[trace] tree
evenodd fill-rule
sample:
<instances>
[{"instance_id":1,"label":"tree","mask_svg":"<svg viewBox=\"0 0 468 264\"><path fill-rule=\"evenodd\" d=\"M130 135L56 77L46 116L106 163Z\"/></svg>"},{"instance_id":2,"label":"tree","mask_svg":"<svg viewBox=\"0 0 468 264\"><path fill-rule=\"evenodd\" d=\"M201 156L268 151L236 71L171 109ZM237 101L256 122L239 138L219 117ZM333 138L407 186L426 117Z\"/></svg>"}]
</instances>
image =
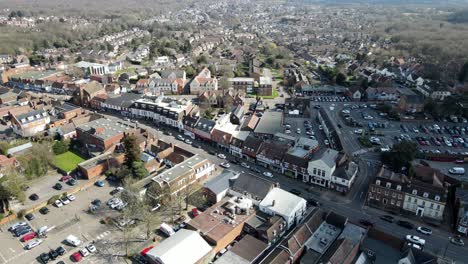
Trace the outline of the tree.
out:
<instances>
[{"instance_id":1,"label":"tree","mask_svg":"<svg viewBox=\"0 0 468 264\"><path fill-rule=\"evenodd\" d=\"M23 175L22 175L14 168L9 168L3 177L1 178L0 183L1 186L0 191L1 195L0 196L7 196L2 198L10 198L10 196L17 198L20 202L24 202L25 198L25 195L23 189L26 184L26 180Z\"/></svg>"},{"instance_id":2,"label":"tree","mask_svg":"<svg viewBox=\"0 0 468 264\"><path fill-rule=\"evenodd\" d=\"M141 154L141 150L138 144L137 143L137 139L135 135L128 135L124 137L123 142L124 147L125 151L125 163L128 167L132 167L134 161L140 161Z\"/></svg>"},{"instance_id":3,"label":"tree","mask_svg":"<svg viewBox=\"0 0 468 264\"><path fill-rule=\"evenodd\" d=\"M346 85L346 77L343 73L339 72L336 76L336 82L338 85L342 85L342 86Z\"/></svg>"},{"instance_id":4,"label":"tree","mask_svg":"<svg viewBox=\"0 0 468 264\"><path fill-rule=\"evenodd\" d=\"M207 58L204 54L200 56L196 59L197 64L206 64L208 62Z\"/></svg>"},{"instance_id":5,"label":"tree","mask_svg":"<svg viewBox=\"0 0 468 264\"><path fill-rule=\"evenodd\" d=\"M410 141L403 141L393 145L392 149L388 152L384 152L382 155L382 159L384 163L388 164L394 171L401 171L403 167L409 168L412 161L415 157L417 153L418 149L418 145L414 142Z\"/></svg>"},{"instance_id":6,"label":"tree","mask_svg":"<svg viewBox=\"0 0 468 264\"><path fill-rule=\"evenodd\" d=\"M209 69L212 75L216 75L217 71L216 72L216 67L213 65L209 65L208 69Z\"/></svg>"},{"instance_id":7,"label":"tree","mask_svg":"<svg viewBox=\"0 0 468 264\"><path fill-rule=\"evenodd\" d=\"M68 151L69 143L69 141L65 141L59 140L60 141L55 141L55 142L52 147L53 149L54 154L57 155L62 154Z\"/></svg>"},{"instance_id":8,"label":"tree","mask_svg":"<svg viewBox=\"0 0 468 264\"><path fill-rule=\"evenodd\" d=\"M189 65L191 66L188 66L185 68L186 74L188 78L192 78L196 73L195 68L194 70L193 66Z\"/></svg>"},{"instance_id":9,"label":"tree","mask_svg":"<svg viewBox=\"0 0 468 264\"><path fill-rule=\"evenodd\" d=\"M468 62L466 62L462 67L458 76L458 81L461 83L465 82L468 78Z\"/></svg>"},{"instance_id":10,"label":"tree","mask_svg":"<svg viewBox=\"0 0 468 264\"><path fill-rule=\"evenodd\" d=\"M149 173L144 166L144 163L140 161L134 161L132 164L132 173L135 178L140 179L141 179L147 176Z\"/></svg>"}]
</instances>

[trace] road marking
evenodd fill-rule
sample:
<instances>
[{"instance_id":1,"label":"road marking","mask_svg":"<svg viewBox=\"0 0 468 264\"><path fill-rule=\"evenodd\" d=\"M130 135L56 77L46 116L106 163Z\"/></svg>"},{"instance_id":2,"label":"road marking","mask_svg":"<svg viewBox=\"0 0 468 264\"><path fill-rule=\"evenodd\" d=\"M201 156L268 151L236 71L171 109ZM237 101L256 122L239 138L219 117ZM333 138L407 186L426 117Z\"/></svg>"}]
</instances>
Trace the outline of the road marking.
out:
<instances>
[{"instance_id":1,"label":"road marking","mask_svg":"<svg viewBox=\"0 0 468 264\"><path fill-rule=\"evenodd\" d=\"M13 249L11 248L10 248L8 249L13 253L17 252Z\"/></svg>"},{"instance_id":2,"label":"road marking","mask_svg":"<svg viewBox=\"0 0 468 264\"><path fill-rule=\"evenodd\" d=\"M7 259L3 256L4 255L0 253L0 257L3 259L4 263L7 263L8 262Z\"/></svg>"}]
</instances>

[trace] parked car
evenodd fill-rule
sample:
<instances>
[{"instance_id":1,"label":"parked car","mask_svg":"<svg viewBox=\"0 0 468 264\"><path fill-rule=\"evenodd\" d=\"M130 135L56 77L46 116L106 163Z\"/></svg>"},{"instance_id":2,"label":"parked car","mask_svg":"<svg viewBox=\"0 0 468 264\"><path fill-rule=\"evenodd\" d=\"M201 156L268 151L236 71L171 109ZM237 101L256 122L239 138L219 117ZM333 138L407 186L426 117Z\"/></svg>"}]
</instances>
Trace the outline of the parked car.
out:
<instances>
[{"instance_id":1,"label":"parked car","mask_svg":"<svg viewBox=\"0 0 468 264\"><path fill-rule=\"evenodd\" d=\"M104 185L105 185L103 181L99 180L95 182L95 185L99 187L104 187Z\"/></svg>"},{"instance_id":2,"label":"parked car","mask_svg":"<svg viewBox=\"0 0 468 264\"><path fill-rule=\"evenodd\" d=\"M186 144L190 144L190 146L193 142L191 140L187 139L184 141Z\"/></svg>"},{"instance_id":3,"label":"parked car","mask_svg":"<svg viewBox=\"0 0 468 264\"><path fill-rule=\"evenodd\" d=\"M425 240L417 236L411 235L407 235L406 237L406 241L416 244L423 246L425 245Z\"/></svg>"},{"instance_id":4,"label":"parked car","mask_svg":"<svg viewBox=\"0 0 468 264\"><path fill-rule=\"evenodd\" d=\"M86 246L86 249L91 253L93 253L97 251L96 246L95 248L94 244L90 244Z\"/></svg>"},{"instance_id":5,"label":"parked car","mask_svg":"<svg viewBox=\"0 0 468 264\"><path fill-rule=\"evenodd\" d=\"M60 181L65 182L66 182L71 179L72 179L72 176L68 175L64 175L66 176L62 176L60 179Z\"/></svg>"},{"instance_id":6,"label":"parked car","mask_svg":"<svg viewBox=\"0 0 468 264\"><path fill-rule=\"evenodd\" d=\"M38 211L42 214L44 214L44 215L49 213L49 209L47 207L43 207Z\"/></svg>"},{"instance_id":7,"label":"parked car","mask_svg":"<svg viewBox=\"0 0 468 264\"><path fill-rule=\"evenodd\" d=\"M390 223L393 223L394 221L394 217L388 215L384 215L379 218Z\"/></svg>"},{"instance_id":8,"label":"parked car","mask_svg":"<svg viewBox=\"0 0 468 264\"><path fill-rule=\"evenodd\" d=\"M54 202L55 206L59 208L63 206L63 203L59 200L57 200Z\"/></svg>"},{"instance_id":9,"label":"parked car","mask_svg":"<svg viewBox=\"0 0 468 264\"><path fill-rule=\"evenodd\" d=\"M37 239L32 241L26 245L26 249L30 250L31 249L38 246L39 245L44 241L40 239Z\"/></svg>"},{"instance_id":10,"label":"parked car","mask_svg":"<svg viewBox=\"0 0 468 264\"><path fill-rule=\"evenodd\" d=\"M31 220L35 219L35 216L31 213L29 213L25 215L25 218L29 221L33 221Z\"/></svg>"},{"instance_id":11,"label":"parked car","mask_svg":"<svg viewBox=\"0 0 468 264\"><path fill-rule=\"evenodd\" d=\"M414 225L409 222L400 220L398 222L397 220L397 225L404 227L408 229L413 229L414 227Z\"/></svg>"},{"instance_id":12,"label":"parked car","mask_svg":"<svg viewBox=\"0 0 468 264\"><path fill-rule=\"evenodd\" d=\"M291 193L299 196L301 193L301 191L296 189L291 189L290 192Z\"/></svg>"},{"instance_id":13,"label":"parked car","mask_svg":"<svg viewBox=\"0 0 468 264\"><path fill-rule=\"evenodd\" d=\"M199 214L199 212L197 208L193 208L191 211L192 217L197 217Z\"/></svg>"},{"instance_id":14,"label":"parked car","mask_svg":"<svg viewBox=\"0 0 468 264\"><path fill-rule=\"evenodd\" d=\"M241 166L245 168L250 169L250 165L246 164L248 163L243 162L242 161Z\"/></svg>"},{"instance_id":15,"label":"parked car","mask_svg":"<svg viewBox=\"0 0 468 264\"><path fill-rule=\"evenodd\" d=\"M39 198L39 196L38 195L34 193L35 194L31 194L29 197L29 199L33 200L34 201L38 200Z\"/></svg>"},{"instance_id":16,"label":"parked car","mask_svg":"<svg viewBox=\"0 0 468 264\"><path fill-rule=\"evenodd\" d=\"M48 263L50 261L50 257L48 253L41 253L39 257L42 263Z\"/></svg>"},{"instance_id":17,"label":"parked car","mask_svg":"<svg viewBox=\"0 0 468 264\"><path fill-rule=\"evenodd\" d=\"M14 233L16 237L19 237L24 235L32 231L31 227L27 226L23 227L21 227L17 229L15 229Z\"/></svg>"},{"instance_id":18,"label":"parked car","mask_svg":"<svg viewBox=\"0 0 468 264\"><path fill-rule=\"evenodd\" d=\"M82 254L81 256L80 252L74 252L76 253L72 254L71 259L75 262L80 262L82 259Z\"/></svg>"},{"instance_id":19,"label":"parked car","mask_svg":"<svg viewBox=\"0 0 468 264\"><path fill-rule=\"evenodd\" d=\"M55 251L61 256L65 254L66 252L67 251L63 248L65 247L59 246Z\"/></svg>"},{"instance_id":20,"label":"parked car","mask_svg":"<svg viewBox=\"0 0 468 264\"><path fill-rule=\"evenodd\" d=\"M309 198L308 197L307 202L308 205L317 207L320 206L320 203L317 201L311 198Z\"/></svg>"},{"instance_id":21,"label":"parked car","mask_svg":"<svg viewBox=\"0 0 468 264\"><path fill-rule=\"evenodd\" d=\"M55 260L59 255L55 250L51 249L49 252L49 255L50 259Z\"/></svg>"},{"instance_id":22,"label":"parked car","mask_svg":"<svg viewBox=\"0 0 468 264\"><path fill-rule=\"evenodd\" d=\"M67 184L71 185L72 186L76 185L77 184L77 180L76 180L72 178L68 180Z\"/></svg>"},{"instance_id":23,"label":"parked car","mask_svg":"<svg viewBox=\"0 0 468 264\"><path fill-rule=\"evenodd\" d=\"M270 172L263 172L263 175L266 177L272 178L273 176L274 175Z\"/></svg>"},{"instance_id":24,"label":"parked car","mask_svg":"<svg viewBox=\"0 0 468 264\"><path fill-rule=\"evenodd\" d=\"M66 196L68 200L73 201L76 199L74 195L68 195Z\"/></svg>"},{"instance_id":25,"label":"parked car","mask_svg":"<svg viewBox=\"0 0 468 264\"><path fill-rule=\"evenodd\" d=\"M30 232L26 234L21 237L21 240L22 242L26 242L35 238L36 238L37 234L36 232Z\"/></svg>"},{"instance_id":26,"label":"parked car","mask_svg":"<svg viewBox=\"0 0 468 264\"><path fill-rule=\"evenodd\" d=\"M224 168L230 168L230 164L227 162L223 162L219 164L221 165L220 166Z\"/></svg>"},{"instance_id":27,"label":"parked car","mask_svg":"<svg viewBox=\"0 0 468 264\"><path fill-rule=\"evenodd\" d=\"M70 200L65 196L64 196L60 198L60 200L62 203L62 204L66 205L70 203Z\"/></svg>"},{"instance_id":28,"label":"parked car","mask_svg":"<svg viewBox=\"0 0 468 264\"><path fill-rule=\"evenodd\" d=\"M223 154L221 153L217 155L218 157L218 158L222 159L226 159L226 156Z\"/></svg>"},{"instance_id":29,"label":"parked car","mask_svg":"<svg viewBox=\"0 0 468 264\"><path fill-rule=\"evenodd\" d=\"M18 222L10 226L8 230L11 231L16 231L14 230L22 226L29 226L28 223L24 222Z\"/></svg>"},{"instance_id":30,"label":"parked car","mask_svg":"<svg viewBox=\"0 0 468 264\"><path fill-rule=\"evenodd\" d=\"M426 235L430 235L432 234L432 230L426 227L418 227L417 230L419 232Z\"/></svg>"},{"instance_id":31,"label":"parked car","mask_svg":"<svg viewBox=\"0 0 468 264\"><path fill-rule=\"evenodd\" d=\"M57 190L62 190L63 186L61 185L63 184L57 183L52 187Z\"/></svg>"}]
</instances>

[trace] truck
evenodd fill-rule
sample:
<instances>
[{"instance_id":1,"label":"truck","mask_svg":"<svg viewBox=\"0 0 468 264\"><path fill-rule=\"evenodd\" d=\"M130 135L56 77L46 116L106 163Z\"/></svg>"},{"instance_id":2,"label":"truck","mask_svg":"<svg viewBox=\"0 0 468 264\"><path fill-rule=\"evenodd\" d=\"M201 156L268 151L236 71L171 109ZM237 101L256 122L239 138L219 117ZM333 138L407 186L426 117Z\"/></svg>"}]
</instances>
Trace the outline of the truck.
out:
<instances>
[{"instance_id":1,"label":"truck","mask_svg":"<svg viewBox=\"0 0 468 264\"><path fill-rule=\"evenodd\" d=\"M449 173L451 174L460 175L464 175L465 171L466 170L462 167L454 167L450 169L449 168Z\"/></svg>"},{"instance_id":2,"label":"truck","mask_svg":"<svg viewBox=\"0 0 468 264\"><path fill-rule=\"evenodd\" d=\"M76 236L72 235L70 235L66 238L66 242L71 245L75 247L79 246L81 244L81 240L79 240Z\"/></svg>"}]
</instances>

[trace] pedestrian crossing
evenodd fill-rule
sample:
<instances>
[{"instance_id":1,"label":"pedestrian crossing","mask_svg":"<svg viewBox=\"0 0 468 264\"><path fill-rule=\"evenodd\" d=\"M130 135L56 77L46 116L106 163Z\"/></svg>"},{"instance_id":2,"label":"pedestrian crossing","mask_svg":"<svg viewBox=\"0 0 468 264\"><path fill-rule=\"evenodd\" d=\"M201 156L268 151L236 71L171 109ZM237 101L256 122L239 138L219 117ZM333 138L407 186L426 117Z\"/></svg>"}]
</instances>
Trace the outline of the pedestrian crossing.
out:
<instances>
[{"instance_id":1,"label":"pedestrian crossing","mask_svg":"<svg viewBox=\"0 0 468 264\"><path fill-rule=\"evenodd\" d=\"M103 232L96 237L95 240L100 240L111 234L111 233L110 231L107 231Z\"/></svg>"}]
</instances>

